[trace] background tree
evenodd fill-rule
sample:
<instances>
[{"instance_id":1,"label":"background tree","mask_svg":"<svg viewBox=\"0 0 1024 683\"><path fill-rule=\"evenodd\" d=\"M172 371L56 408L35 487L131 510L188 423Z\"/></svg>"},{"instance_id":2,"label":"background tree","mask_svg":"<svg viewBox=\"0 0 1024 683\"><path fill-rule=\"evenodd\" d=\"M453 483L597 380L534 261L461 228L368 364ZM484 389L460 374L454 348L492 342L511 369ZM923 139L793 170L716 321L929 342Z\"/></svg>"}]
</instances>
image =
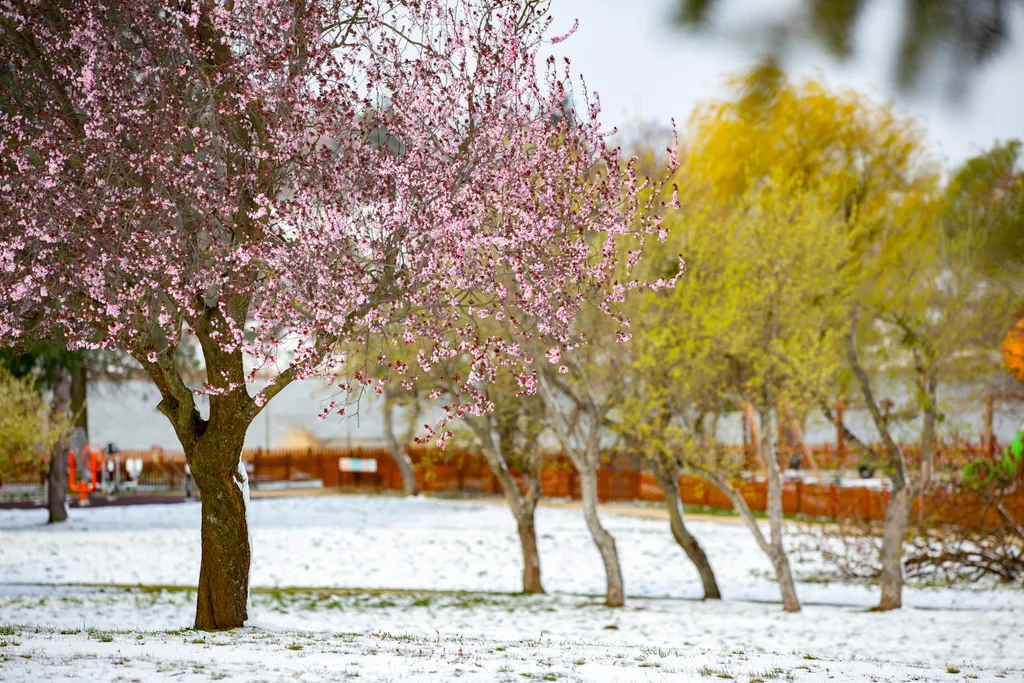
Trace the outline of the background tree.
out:
<instances>
[{"instance_id":1,"label":"background tree","mask_svg":"<svg viewBox=\"0 0 1024 683\"><path fill-rule=\"evenodd\" d=\"M246 430L263 406L293 381L316 375L334 378L346 350L366 345L375 336L429 344L412 373L460 352L478 359L485 379L524 364L520 342L569 343L573 316L590 296L601 300L617 263L613 253L591 249L596 235L612 245L623 234L655 232L657 223L617 150L608 148L597 124L598 104L554 120L573 85L554 61L538 65L538 52L547 33L546 3L419 0L403 2L264 0L123 3L62 1L34 4L0 1L0 188L0 342L11 345L64 336L70 347L126 350L139 362L161 392L160 412L172 423L202 495L202 554L195 626L212 629L239 626L246 620L250 557L246 474L239 460ZM184 335L198 338L205 366L203 386L187 386L173 359ZM482 311L506 316L506 335L478 340L467 332L470 319ZM340 410L373 382L370 374L352 367L333 408ZM486 410L484 396L471 395L447 412L447 420ZM246 389L265 368L280 372L253 395ZM398 152L373 140L381 128L402 142ZM209 411L200 413L195 392L209 395Z\"/></svg>"},{"instance_id":2,"label":"background tree","mask_svg":"<svg viewBox=\"0 0 1024 683\"><path fill-rule=\"evenodd\" d=\"M52 396L49 417L56 438L50 441L46 480L46 494L49 524L63 522L68 518L66 499L69 481L68 454L70 449L68 425L81 429L88 435L87 393L88 371L88 353L83 351L70 351L62 344L42 340L19 352L9 348L0 349L0 368L5 368L15 378L30 379L38 393L50 389Z\"/></svg>"},{"instance_id":3,"label":"background tree","mask_svg":"<svg viewBox=\"0 0 1024 683\"><path fill-rule=\"evenodd\" d=\"M33 375L17 377L0 365L0 479L11 470L33 465L45 454L50 453L56 443L64 439L68 428L67 419L55 421L49 419L45 400L36 389Z\"/></svg>"},{"instance_id":4,"label":"background tree","mask_svg":"<svg viewBox=\"0 0 1024 683\"><path fill-rule=\"evenodd\" d=\"M543 404L548 423L560 446L577 471L584 516L590 534L600 554L606 576L606 605L612 607L623 606L625 597L621 566L615 539L602 525L598 512L599 497L597 472L602 458L602 447L610 443L612 413L618 409L622 396L619 387L622 354L614 332L603 313L588 310L581 316L580 327L585 333L586 344L570 349L554 346L546 351L537 348L535 364L539 395Z\"/></svg>"},{"instance_id":5,"label":"background tree","mask_svg":"<svg viewBox=\"0 0 1024 683\"><path fill-rule=\"evenodd\" d=\"M525 394L512 377L499 377L496 382L479 388L493 405L492 409L480 416L468 415L463 419L483 453L490 469L501 487L503 495L515 519L523 556L523 593L544 593L534 512L542 494L540 471L544 461L541 438L547 428L542 404L538 396ZM470 373L464 367L462 372L450 371L447 377L449 396L454 397L464 391L463 384ZM522 482L521 488L512 471L517 471Z\"/></svg>"},{"instance_id":6,"label":"background tree","mask_svg":"<svg viewBox=\"0 0 1024 683\"><path fill-rule=\"evenodd\" d=\"M881 440L882 455L891 484L880 554L882 592L878 609L887 610L901 607L903 579L902 555L911 507L916 496L927 491L934 481L940 424L944 417L939 394L940 388L959 389L970 381L978 382L1000 370L991 352L1014 315L1015 301L1007 289L992 285L974 259L978 244L969 234L954 238L946 235L937 221L930 240L921 244L915 252L906 251L895 257L886 272L890 273L875 296L855 306L847 338L848 363ZM916 429L916 463L910 459L900 439L910 429ZM882 405L881 391L895 397L890 408Z\"/></svg>"}]
</instances>

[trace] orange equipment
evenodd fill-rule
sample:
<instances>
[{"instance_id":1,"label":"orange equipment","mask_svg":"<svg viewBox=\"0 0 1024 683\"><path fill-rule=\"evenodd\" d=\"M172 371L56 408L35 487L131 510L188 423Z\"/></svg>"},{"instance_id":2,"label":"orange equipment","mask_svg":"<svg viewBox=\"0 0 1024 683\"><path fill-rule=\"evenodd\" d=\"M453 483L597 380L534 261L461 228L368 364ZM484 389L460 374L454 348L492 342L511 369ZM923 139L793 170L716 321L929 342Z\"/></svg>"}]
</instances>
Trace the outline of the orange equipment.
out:
<instances>
[{"instance_id":1,"label":"orange equipment","mask_svg":"<svg viewBox=\"0 0 1024 683\"><path fill-rule=\"evenodd\" d=\"M86 467L86 472L90 475L87 480L84 476L82 482L78 481L76 475L76 459L74 451L69 451L69 487L72 492L79 494L80 502L84 505L88 503L88 495L97 489L99 469L103 466L103 454L99 449L93 446L84 446L83 461Z\"/></svg>"},{"instance_id":2,"label":"orange equipment","mask_svg":"<svg viewBox=\"0 0 1024 683\"><path fill-rule=\"evenodd\" d=\"M1024 382L1024 317L1007 332L1001 345L1004 365L1018 380Z\"/></svg>"}]
</instances>

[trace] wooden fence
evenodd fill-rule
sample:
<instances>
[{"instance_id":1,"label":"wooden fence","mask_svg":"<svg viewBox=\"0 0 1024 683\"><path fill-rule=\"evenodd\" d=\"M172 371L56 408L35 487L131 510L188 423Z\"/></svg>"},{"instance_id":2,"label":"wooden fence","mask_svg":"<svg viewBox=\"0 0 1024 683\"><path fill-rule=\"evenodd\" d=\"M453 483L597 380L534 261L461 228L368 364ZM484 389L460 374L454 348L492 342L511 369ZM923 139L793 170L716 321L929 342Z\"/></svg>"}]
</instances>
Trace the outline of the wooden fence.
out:
<instances>
[{"instance_id":1,"label":"wooden fence","mask_svg":"<svg viewBox=\"0 0 1024 683\"><path fill-rule=\"evenodd\" d=\"M242 453L253 489L287 483L318 482L324 487L358 491L402 490L402 480L397 466L386 449L362 448L344 449L302 448L273 450L251 449ZM786 481L783 490L783 512L813 518L883 521L890 494L882 489L856 486L812 485L797 481ZM453 449L442 453L424 448L410 449L420 490L437 494L501 494L500 486L481 454ZM977 528L1003 525L1001 518L976 494L936 488L917 498L912 513L915 519L928 519L941 524L957 524ZM597 472L600 501L661 501L664 497L655 480L638 459L616 453ZM134 457L144 461L139 484L148 487L180 487L184 480L185 455L174 452L122 452L122 459ZM564 456L554 456L541 471L542 494L548 498L580 498L579 476ZM698 477L684 476L680 480L680 494L683 504L721 510L733 508L724 493ZM756 512L765 511L767 494L765 482L745 481L738 486L749 507ZM378 465L376 474L342 472L338 462L341 457L375 459ZM1004 510L1017 519L1024 519L1024 490L1002 499ZM523 484L517 472L512 474L522 488ZM33 473L35 483L41 481L39 472Z\"/></svg>"}]
</instances>

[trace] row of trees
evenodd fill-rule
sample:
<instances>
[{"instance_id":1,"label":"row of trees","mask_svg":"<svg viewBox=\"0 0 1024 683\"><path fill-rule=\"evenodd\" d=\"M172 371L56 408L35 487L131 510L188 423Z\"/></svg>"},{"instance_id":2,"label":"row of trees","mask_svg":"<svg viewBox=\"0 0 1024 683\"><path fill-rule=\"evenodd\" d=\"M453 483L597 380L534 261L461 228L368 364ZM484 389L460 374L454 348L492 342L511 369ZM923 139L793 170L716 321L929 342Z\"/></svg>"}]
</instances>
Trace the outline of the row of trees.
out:
<instances>
[{"instance_id":1,"label":"row of trees","mask_svg":"<svg viewBox=\"0 0 1024 683\"><path fill-rule=\"evenodd\" d=\"M579 473L585 519L606 568L608 605L621 605L625 594L614 539L602 526L597 512L596 470L601 452L611 443L644 456L666 496L673 535L700 573L706 598L718 598L721 593L706 555L685 525L677 481L683 471L701 476L727 495L775 569L785 610L801 609L784 541L779 443L780 427L796 429L811 412L833 422L864 462L879 468L889 482L890 497L879 553L882 610L901 607L903 579L902 557L913 500L939 483L934 456L946 416L941 396L997 389L1005 377L998 350L1001 338L1022 313L1019 262L1024 176L1017 167L1019 143L1000 145L967 163L947 180L929 155L915 124L853 92L832 92L814 80L794 85L769 66L734 79L732 98L702 106L693 115L680 167L672 175L678 197L664 196L666 243L647 250L640 270L649 282L678 275L678 253L685 257L686 273L674 289L642 291L622 298L616 310L636 322L629 344L617 343L618 330L596 311L583 311L573 323L587 344L548 351L535 348L538 394L525 397L516 385L482 387L496 410L469 420L472 435L485 453L517 520L524 553L524 591L540 590L533 512L537 495L537 443L544 437L567 455ZM744 409L753 413L758 458L767 487L767 535L744 500L745 462L737 461L720 428L723 419ZM465 368L447 366L430 379L423 393L464 392ZM832 407L840 400L867 410L873 429L854 434ZM511 467L524 472L525 495L507 473ZM656 157L650 157L651 174L665 171ZM424 406L406 403L415 416Z\"/></svg>"}]
</instances>

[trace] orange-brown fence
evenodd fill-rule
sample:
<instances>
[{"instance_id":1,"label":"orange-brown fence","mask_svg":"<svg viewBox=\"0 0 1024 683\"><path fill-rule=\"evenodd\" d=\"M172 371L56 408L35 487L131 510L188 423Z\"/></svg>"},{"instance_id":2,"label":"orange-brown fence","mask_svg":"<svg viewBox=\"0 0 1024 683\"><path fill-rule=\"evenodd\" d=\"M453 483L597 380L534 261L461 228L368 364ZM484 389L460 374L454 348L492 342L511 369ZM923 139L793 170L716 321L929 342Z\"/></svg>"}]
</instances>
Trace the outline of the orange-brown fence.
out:
<instances>
[{"instance_id":1,"label":"orange-brown fence","mask_svg":"<svg viewBox=\"0 0 1024 683\"><path fill-rule=\"evenodd\" d=\"M287 482L295 483L319 481L324 487L354 490L402 490L402 480L397 466L387 450L371 448L298 448L267 451L260 449L245 450L242 454L253 488ZM787 514L818 518L883 521L889 493L877 488L806 484L800 481L787 481L783 489L783 510ZM466 494L500 494L500 486L481 454L457 450L440 453L422 447L410 450L420 490L431 493ZM914 518L975 527L1001 525L999 517L978 495L938 488L918 497L913 512ZM636 458L616 454L597 472L600 501L661 501L664 497L654 478ZM184 481L184 454L157 452L122 452L122 459L140 458L144 464L138 483L143 486L180 487ZM580 498L579 476L565 457L552 457L541 471L542 495L554 498ZM715 509L732 509L732 504L720 490L700 478L684 475L680 480L680 495L684 504ZM749 481L738 484L741 493L752 511L765 511L767 494L764 482ZM376 459L377 473L342 472L339 461L341 457ZM1005 510L1019 519L1024 516L1024 490L1001 501ZM38 470L21 481L40 483ZM523 486L517 472L512 474Z\"/></svg>"}]
</instances>

